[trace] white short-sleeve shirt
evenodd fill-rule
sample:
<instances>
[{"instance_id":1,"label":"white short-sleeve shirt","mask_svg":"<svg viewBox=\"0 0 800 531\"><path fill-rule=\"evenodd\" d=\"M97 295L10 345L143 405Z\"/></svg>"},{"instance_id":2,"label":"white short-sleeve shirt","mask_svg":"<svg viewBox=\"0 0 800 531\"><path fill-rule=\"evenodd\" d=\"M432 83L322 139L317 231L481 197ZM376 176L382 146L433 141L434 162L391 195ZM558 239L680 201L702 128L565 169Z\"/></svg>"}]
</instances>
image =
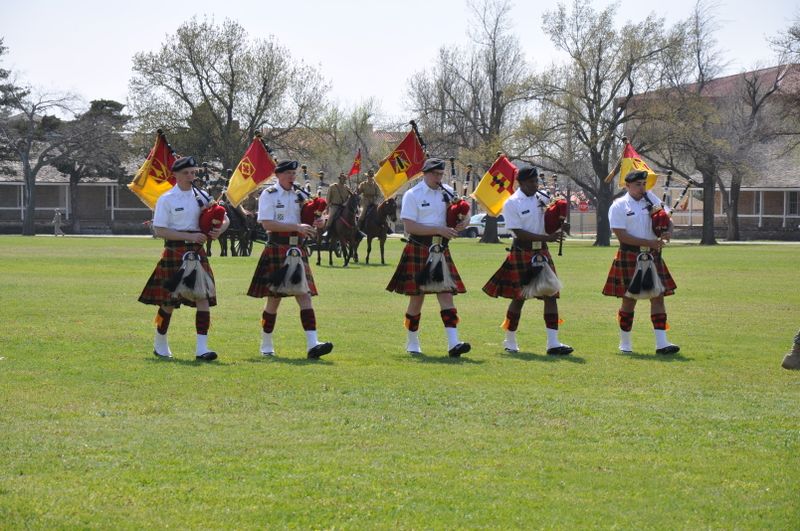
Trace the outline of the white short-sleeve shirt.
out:
<instances>
[{"instance_id":1,"label":"white short-sleeve shirt","mask_svg":"<svg viewBox=\"0 0 800 531\"><path fill-rule=\"evenodd\" d=\"M435 226L437 227L446 225L446 213L449 202L444 192L440 189L431 189L423 180L405 193L402 200L401 215L401 219L407 219L428 226ZM443 183L443 187L453 194L453 189Z\"/></svg>"},{"instance_id":2,"label":"white short-sleeve shirt","mask_svg":"<svg viewBox=\"0 0 800 531\"><path fill-rule=\"evenodd\" d=\"M638 238L651 240L657 238L652 229L652 220L649 209L650 203L643 198L637 201L632 198L628 192L625 195L615 200L609 210L609 219L611 229L624 229L632 236ZM662 205L660 199L650 192L646 192L647 196L654 206Z\"/></svg>"},{"instance_id":3,"label":"white short-sleeve shirt","mask_svg":"<svg viewBox=\"0 0 800 531\"><path fill-rule=\"evenodd\" d=\"M300 217L301 207L296 190L286 190L277 184L264 189L259 198L258 205L258 221L274 221L291 224L299 224L301 220Z\"/></svg>"},{"instance_id":4,"label":"white short-sleeve shirt","mask_svg":"<svg viewBox=\"0 0 800 531\"><path fill-rule=\"evenodd\" d=\"M523 230L530 233L541 235L546 234L545 228L544 215L546 209L550 201L550 197L547 193L540 191L531 196L524 194L521 189L517 189L509 198L505 203L503 207L503 213L506 229L514 229Z\"/></svg>"},{"instance_id":5,"label":"white short-sleeve shirt","mask_svg":"<svg viewBox=\"0 0 800 531\"><path fill-rule=\"evenodd\" d=\"M177 185L160 196L157 201L153 221L153 226L180 231L199 231L199 218L202 208L208 204L210 199L206 193L193 188L187 191L182 191ZM203 206L198 205L198 198Z\"/></svg>"}]
</instances>

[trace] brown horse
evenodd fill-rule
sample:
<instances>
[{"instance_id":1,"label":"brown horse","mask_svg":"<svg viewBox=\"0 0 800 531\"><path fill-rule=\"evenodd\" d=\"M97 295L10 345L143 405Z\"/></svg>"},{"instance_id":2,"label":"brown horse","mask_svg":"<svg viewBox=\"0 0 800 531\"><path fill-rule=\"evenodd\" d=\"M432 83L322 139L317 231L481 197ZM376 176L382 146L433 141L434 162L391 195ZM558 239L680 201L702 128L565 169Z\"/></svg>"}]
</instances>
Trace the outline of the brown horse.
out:
<instances>
[{"instance_id":1,"label":"brown horse","mask_svg":"<svg viewBox=\"0 0 800 531\"><path fill-rule=\"evenodd\" d=\"M330 238L328 243L329 259L329 265L333 265L332 257L337 240L340 246L342 255L344 259L344 267L346 267L351 259L358 263L357 249L359 232L356 220L357 213L360 200L358 195L352 194L339 211L336 219L332 222L329 233Z\"/></svg>"},{"instance_id":2,"label":"brown horse","mask_svg":"<svg viewBox=\"0 0 800 531\"><path fill-rule=\"evenodd\" d=\"M373 239L378 237L380 245L381 264L385 266L384 253L384 249L389 227L387 219L393 222L397 221L397 207L395 198L393 197L385 200L376 207L371 209L365 214L365 218L363 224L363 232L365 233L367 241L367 252L365 260L365 264L369 264L369 257L371 252Z\"/></svg>"}]
</instances>

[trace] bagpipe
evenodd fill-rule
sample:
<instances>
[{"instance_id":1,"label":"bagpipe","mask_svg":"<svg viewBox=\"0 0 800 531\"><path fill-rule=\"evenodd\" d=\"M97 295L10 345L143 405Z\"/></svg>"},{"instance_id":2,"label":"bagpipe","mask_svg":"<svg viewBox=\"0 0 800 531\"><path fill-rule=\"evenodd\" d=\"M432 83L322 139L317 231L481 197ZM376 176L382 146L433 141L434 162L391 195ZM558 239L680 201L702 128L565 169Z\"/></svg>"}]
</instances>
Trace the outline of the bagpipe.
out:
<instances>
[{"instance_id":1,"label":"bagpipe","mask_svg":"<svg viewBox=\"0 0 800 531\"><path fill-rule=\"evenodd\" d=\"M562 232L559 241L559 246L558 255L563 257L563 249L564 233L569 231L570 225L567 220L569 215L569 200L562 197L557 197L555 185L556 176L554 174L554 193L546 206L540 199L540 203L544 210L545 233L552 234L562 229Z\"/></svg>"},{"instance_id":2,"label":"bagpipe","mask_svg":"<svg viewBox=\"0 0 800 531\"><path fill-rule=\"evenodd\" d=\"M327 200L321 197L312 197L310 193L303 188L293 183L293 187L302 206L300 216L302 224L313 225L316 220L321 218L328 205ZM308 182L308 176L307 167L304 163L302 167L304 178Z\"/></svg>"},{"instance_id":3,"label":"bagpipe","mask_svg":"<svg viewBox=\"0 0 800 531\"><path fill-rule=\"evenodd\" d=\"M471 208L470 204L465 199L467 192L467 185L465 181L463 192L461 197L456 196L454 193L450 193L440 182L440 187L444 192L445 200L448 204L446 215L446 225L453 229L469 215ZM455 190L455 158L450 156L450 172Z\"/></svg>"}]
</instances>

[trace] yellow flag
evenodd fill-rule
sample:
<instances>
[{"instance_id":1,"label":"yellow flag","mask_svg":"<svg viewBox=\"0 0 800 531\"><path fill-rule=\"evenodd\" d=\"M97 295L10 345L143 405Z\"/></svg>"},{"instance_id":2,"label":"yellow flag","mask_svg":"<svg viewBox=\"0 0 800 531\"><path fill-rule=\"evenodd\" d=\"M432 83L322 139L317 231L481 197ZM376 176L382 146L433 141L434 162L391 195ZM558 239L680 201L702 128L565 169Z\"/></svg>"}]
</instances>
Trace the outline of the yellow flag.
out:
<instances>
[{"instance_id":1,"label":"yellow flag","mask_svg":"<svg viewBox=\"0 0 800 531\"><path fill-rule=\"evenodd\" d=\"M622 189L625 185L624 179L630 171L647 171L648 175L646 183L646 191L651 189L655 186L658 175L641 159L640 155L636 152L631 143L627 143L623 151L619 174L619 185Z\"/></svg>"},{"instance_id":2,"label":"yellow flag","mask_svg":"<svg viewBox=\"0 0 800 531\"><path fill-rule=\"evenodd\" d=\"M170 168L176 158L163 133L159 130L156 141L147 158L136 174L132 182L127 187L144 202L153 211L158 198L176 184Z\"/></svg>"},{"instance_id":3,"label":"yellow flag","mask_svg":"<svg viewBox=\"0 0 800 531\"><path fill-rule=\"evenodd\" d=\"M389 198L403 185L415 177L421 172L425 159L424 150L415 132L411 131L390 155L384 159L374 177L375 181L381 189L384 197Z\"/></svg>"},{"instance_id":4,"label":"yellow flag","mask_svg":"<svg viewBox=\"0 0 800 531\"><path fill-rule=\"evenodd\" d=\"M252 192L257 189L258 185L268 179L274 172L276 166L259 136L256 136L239 163L228 184L226 195L232 205L236 207Z\"/></svg>"},{"instance_id":5,"label":"yellow flag","mask_svg":"<svg viewBox=\"0 0 800 531\"><path fill-rule=\"evenodd\" d=\"M494 163L482 178L475 190L471 195L491 216L496 217L501 213L504 203L514 192L515 181L517 168L507 159L505 155L501 155Z\"/></svg>"}]
</instances>

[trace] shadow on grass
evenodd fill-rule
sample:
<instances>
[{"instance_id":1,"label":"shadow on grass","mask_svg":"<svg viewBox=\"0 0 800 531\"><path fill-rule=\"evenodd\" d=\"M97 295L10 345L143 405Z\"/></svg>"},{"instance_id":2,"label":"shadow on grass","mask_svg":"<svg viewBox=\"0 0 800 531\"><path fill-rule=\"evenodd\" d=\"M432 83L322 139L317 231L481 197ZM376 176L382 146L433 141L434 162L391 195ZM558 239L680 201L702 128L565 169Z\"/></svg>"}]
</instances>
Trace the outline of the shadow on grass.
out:
<instances>
[{"instance_id":1,"label":"shadow on grass","mask_svg":"<svg viewBox=\"0 0 800 531\"><path fill-rule=\"evenodd\" d=\"M482 364L486 362L480 360L476 360L466 357L452 358L446 355L440 356L430 356L423 354L407 354L409 360L421 363L456 364Z\"/></svg>"},{"instance_id":2,"label":"shadow on grass","mask_svg":"<svg viewBox=\"0 0 800 531\"><path fill-rule=\"evenodd\" d=\"M146 358L146 361L157 364L159 363L192 366L196 366L195 367L208 365L213 366L229 366L233 364L218 359L211 361L200 361L193 358L191 359L174 358L167 359L161 358L157 358L153 356Z\"/></svg>"},{"instance_id":3,"label":"shadow on grass","mask_svg":"<svg viewBox=\"0 0 800 531\"><path fill-rule=\"evenodd\" d=\"M633 359L662 362L686 362L691 361L694 359L683 356L679 353L666 355L661 355L653 353L648 354L637 352L625 352L619 351L616 353L620 356Z\"/></svg>"},{"instance_id":4,"label":"shadow on grass","mask_svg":"<svg viewBox=\"0 0 800 531\"><path fill-rule=\"evenodd\" d=\"M580 364L585 364L586 360L582 357L570 355L564 356L556 356L544 355L526 352L515 352L502 351L500 354L501 357L510 358L526 361L549 362L559 362L561 361Z\"/></svg>"},{"instance_id":5,"label":"shadow on grass","mask_svg":"<svg viewBox=\"0 0 800 531\"><path fill-rule=\"evenodd\" d=\"M318 359L298 358L286 358L277 356L269 357L260 356L262 357L257 357L247 358L245 361L249 363L264 364L269 364L274 363L298 366L311 365L318 365L331 366L335 363L322 358Z\"/></svg>"}]
</instances>

